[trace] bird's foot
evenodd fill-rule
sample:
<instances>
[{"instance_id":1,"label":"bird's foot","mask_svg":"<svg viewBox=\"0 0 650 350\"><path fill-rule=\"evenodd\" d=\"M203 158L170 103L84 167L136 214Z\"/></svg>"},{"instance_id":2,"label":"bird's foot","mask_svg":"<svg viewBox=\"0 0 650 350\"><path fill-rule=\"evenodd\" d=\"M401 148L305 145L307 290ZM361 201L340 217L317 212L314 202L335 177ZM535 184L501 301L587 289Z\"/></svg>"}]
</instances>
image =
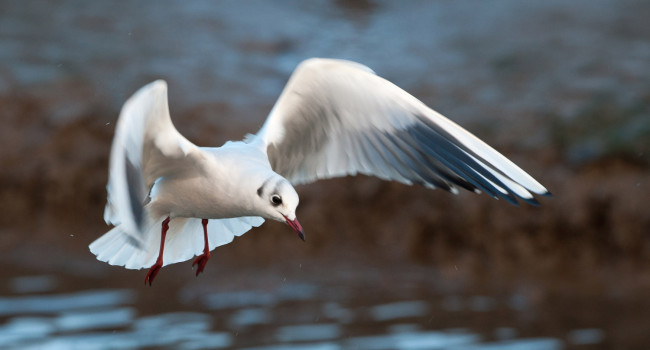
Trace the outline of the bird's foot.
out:
<instances>
[{"instance_id":1,"label":"bird's foot","mask_svg":"<svg viewBox=\"0 0 650 350\"><path fill-rule=\"evenodd\" d=\"M198 276L203 271L208 260L210 256L210 252L204 252L204 253L196 258L193 263L192 265L193 269L195 265L198 265L196 272L196 276Z\"/></svg>"},{"instance_id":2,"label":"bird's foot","mask_svg":"<svg viewBox=\"0 0 650 350\"><path fill-rule=\"evenodd\" d=\"M160 270L162 266L162 262L161 261L157 261L149 270L145 277L145 286L147 283L151 286L154 279Z\"/></svg>"}]
</instances>

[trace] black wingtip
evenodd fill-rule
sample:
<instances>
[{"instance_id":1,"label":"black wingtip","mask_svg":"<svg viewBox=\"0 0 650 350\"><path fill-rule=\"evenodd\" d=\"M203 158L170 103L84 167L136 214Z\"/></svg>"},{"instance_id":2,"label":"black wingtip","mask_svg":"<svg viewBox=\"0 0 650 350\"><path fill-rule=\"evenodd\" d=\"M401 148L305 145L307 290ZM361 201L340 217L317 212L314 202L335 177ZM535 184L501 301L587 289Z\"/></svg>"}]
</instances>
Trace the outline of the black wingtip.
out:
<instances>
[{"instance_id":1,"label":"black wingtip","mask_svg":"<svg viewBox=\"0 0 650 350\"><path fill-rule=\"evenodd\" d=\"M541 205L537 199L535 198L524 199L529 204L533 206L538 207Z\"/></svg>"},{"instance_id":2,"label":"black wingtip","mask_svg":"<svg viewBox=\"0 0 650 350\"><path fill-rule=\"evenodd\" d=\"M510 194L504 194L500 193L496 198L498 199L502 198L507 202L513 205L518 207L520 206L519 202L515 197Z\"/></svg>"}]
</instances>

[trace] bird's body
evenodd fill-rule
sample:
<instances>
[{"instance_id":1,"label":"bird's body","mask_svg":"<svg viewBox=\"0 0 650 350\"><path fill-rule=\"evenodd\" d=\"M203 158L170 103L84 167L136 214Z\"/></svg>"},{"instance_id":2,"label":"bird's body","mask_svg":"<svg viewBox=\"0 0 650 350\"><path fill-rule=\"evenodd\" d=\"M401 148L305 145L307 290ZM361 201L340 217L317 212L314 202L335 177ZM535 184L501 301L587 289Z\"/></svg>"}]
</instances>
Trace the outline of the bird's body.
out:
<instances>
[{"instance_id":1,"label":"bird's body","mask_svg":"<svg viewBox=\"0 0 650 350\"><path fill-rule=\"evenodd\" d=\"M179 134L172 124L167 105L167 87L165 82L157 81L145 86L126 102L118 121L112 148L105 220L116 226L90 245L90 250L102 261L131 268L151 267L145 281L151 283L160 267L199 255L195 262L202 272L211 250L269 219L284 221L304 239L303 231L294 214L300 200L292 185L359 173L396 181L457 192L456 185L475 192L481 191L516 204L518 198L533 204L537 203L531 192L547 196L548 191L530 176L488 145L396 86L376 75L369 68L353 62L327 59L309 59L297 68L260 131L242 141L230 141L219 147L198 147Z\"/></svg>"},{"instance_id":2,"label":"bird's body","mask_svg":"<svg viewBox=\"0 0 650 350\"><path fill-rule=\"evenodd\" d=\"M152 189L151 202L147 205L153 216L157 217L168 213L171 218L180 217L218 219L257 215L252 199L244 194L256 192L255 184L260 183L273 174L267 158L263 152L255 147L240 141L230 141L221 147L213 148L202 147L197 149L203 161L195 164L196 170L174 177L163 177L156 181ZM204 195L197 196L197 192Z\"/></svg>"}]
</instances>

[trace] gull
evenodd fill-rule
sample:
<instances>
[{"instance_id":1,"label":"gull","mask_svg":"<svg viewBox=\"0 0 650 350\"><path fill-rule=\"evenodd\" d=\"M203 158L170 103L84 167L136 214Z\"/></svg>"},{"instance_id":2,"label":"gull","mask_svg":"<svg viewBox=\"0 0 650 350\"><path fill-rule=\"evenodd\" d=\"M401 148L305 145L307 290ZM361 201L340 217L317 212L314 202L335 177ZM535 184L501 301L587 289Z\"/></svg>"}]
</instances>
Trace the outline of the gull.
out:
<instances>
[{"instance_id":1,"label":"gull","mask_svg":"<svg viewBox=\"0 0 650 350\"><path fill-rule=\"evenodd\" d=\"M300 199L293 185L311 183L315 180L361 174L458 193L459 188L500 198L515 205L520 200L535 205L539 204L534 195L551 196L546 188L504 156L467 131L362 64L338 59L311 58L298 65L260 130L240 141L229 141L220 147L198 147L180 134L172 123L168 107L166 81L157 80L141 88L124 104L117 122L110 156L107 205L104 214L105 223L115 225L112 229L89 245L90 251L101 261L131 269L149 268L144 281L150 285L163 266L195 258L196 276L203 271L213 249L227 243L268 219L285 222L304 240L304 231L295 214Z\"/></svg>"}]
</instances>

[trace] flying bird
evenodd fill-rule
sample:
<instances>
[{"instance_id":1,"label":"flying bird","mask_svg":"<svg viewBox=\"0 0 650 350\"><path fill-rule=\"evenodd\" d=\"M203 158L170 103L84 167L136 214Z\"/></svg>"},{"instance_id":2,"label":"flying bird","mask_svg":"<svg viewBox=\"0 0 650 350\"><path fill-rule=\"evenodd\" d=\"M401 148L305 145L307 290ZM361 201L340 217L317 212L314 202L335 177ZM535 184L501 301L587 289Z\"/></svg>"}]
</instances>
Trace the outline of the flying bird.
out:
<instances>
[{"instance_id":1,"label":"flying bird","mask_svg":"<svg viewBox=\"0 0 650 350\"><path fill-rule=\"evenodd\" d=\"M403 90L359 63L344 60L311 58L298 65L260 130L241 141L229 141L220 147L198 147L175 130L169 114L166 82L157 80L141 88L123 106L117 124L111 151L107 203L104 214L104 221L115 226L88 246L99 260L130 269L149 268L144 281L150 286L162 266L187 260L195 256L196 276L203 271L213 249L227 243L268 219L284 222L304 241L304 231L295 214L300 199L293 185L309 183L319 179L365 174L410 185L416 184L457 193L459 188L479 192L517 204L518 200L537 205L534 195L550 195L547 189L508 159L479 139Z\"/></svg>"}]
</instances>

